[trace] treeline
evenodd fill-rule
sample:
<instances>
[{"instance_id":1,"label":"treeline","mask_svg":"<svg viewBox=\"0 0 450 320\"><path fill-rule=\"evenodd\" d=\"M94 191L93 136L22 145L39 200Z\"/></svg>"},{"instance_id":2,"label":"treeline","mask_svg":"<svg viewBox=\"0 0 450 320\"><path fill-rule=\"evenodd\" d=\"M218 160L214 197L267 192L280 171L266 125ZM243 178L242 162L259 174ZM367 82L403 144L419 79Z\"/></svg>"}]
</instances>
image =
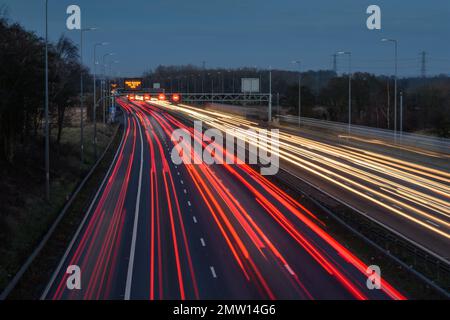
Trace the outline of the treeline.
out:
<instances>
[{"instance_id":1,"label":"treeline","mask_svg":"<svg viewBox=\"0 0 450 320\"><path fill-rule=\"evenodd\" d=\"M404 130L411 132L419 131L444 137L450 137L450 78L445 76L430 78L407 78L398 80L398 93L397 128L400 128L400 92L403 93L404 118L403 125ZM145 84L149 88L154 83L160 83L162 87L169 91L175 91L184 93L239 92L241 88L240 79L249 77L261 79L261 91L267 93L269 89L269 71L252 68L226 69L208 69L189 65L187 66L160 66L144 74ZM394 129L394 107L395 103L394 86L394 81L393 77L379 76L367 73L355 73L352 78L352 123L380 128ZM307 71L302 73L302 115L304 116L344 122L348 121L348 75L337 75L334 71L325 70L321 71ZM274 95L274 104L279 104L290 114L298 114L298 72L278 70L272 70L272 91Z\"/></svg>"},{"instance_id":2,"label":"treeline","mask_svg":"<svg viewBox=\"0 0 450 320\"><path fill-rule=\"evenodd\" d=\"M163 88L179 92L190 93L202 93L202 89L205 93L216 92L238 93L241 89L240 78L259 78L261 82L261 92L269 92L269 71L264 69L250 68L248 67L236 69L217 68L211 69L203 68L191 65L186 66L159 66L154 70L147 71L143 75L146 87L152 87L152 83L160 83ZM273 92L278 92L283 95L286 95L288 91L286 87L290 84L297 82L298 76L296 72L281 70L272 70L272 84ZM316 91L321 90L323 85L337 75L334 72L326 70L324 71L309 71L304 73L303 77L306 85Z\"/></svg>"},{"instance_id":3,"label":"treeline","mask_svg":"<svg viewBox=\"0 0 450 320\"><path fill-rule=\"evenodd\" d=\"M432 78L410 78L398 80L397 128L400 129L400 95L403 94L403 130L410 132L419 132L445 137L450 137L450 78L443 76ZM352 122L356 124L380 128L393 129L395 116L394 112L395 100L394 80L392 78L365 73L355 73L352 79ZM344 76L331 79L324 88L307 103L305 107L306 116L315 117L344 122L348 121L348 77ZM297 98L291 99L291 103L297 102Z\"/></svg>"},{"instance_id":4,"label":"treeline","mask_svg":"<svg viewBox=\"0 0 450 320\"><path fill-rule=\"evenodd\" d=\"M44 111L45 65L45 41L33 33L25 30L19 24L11 23L5 18L0 17L0 135L0 160L5 160L12 163L18 150L29 143L35 143L37 139L42 141L42 132ZM56 143L59 144L64 124L67 109L79 105L80 75L82 68L78 61L78 48L72 41L62 35L57 42L49 44L49 105L51 129L57 129ZM88 75L89 71L83 66L84 74Z\"/></svg>"}]
</instances>

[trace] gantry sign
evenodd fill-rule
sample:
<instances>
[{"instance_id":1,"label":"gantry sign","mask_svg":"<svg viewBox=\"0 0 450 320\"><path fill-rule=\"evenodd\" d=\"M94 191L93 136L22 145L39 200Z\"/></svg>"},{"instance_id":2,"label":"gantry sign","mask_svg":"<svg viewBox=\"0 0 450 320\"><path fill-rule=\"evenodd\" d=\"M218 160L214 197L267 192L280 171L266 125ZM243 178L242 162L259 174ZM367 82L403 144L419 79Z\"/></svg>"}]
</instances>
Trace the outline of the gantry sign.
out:
<instances>
[{"instance_id":1,"label":"gantry sign","mask_svg":"<svg viewBox=\"0 0 450 320\"><path fill-rule=\"evenodd\" d=\"M126 78L128 79L124 79L124 90L129 91L141 91L143 87L143 79L135 78Z\"/></svg>"}]
</instances>

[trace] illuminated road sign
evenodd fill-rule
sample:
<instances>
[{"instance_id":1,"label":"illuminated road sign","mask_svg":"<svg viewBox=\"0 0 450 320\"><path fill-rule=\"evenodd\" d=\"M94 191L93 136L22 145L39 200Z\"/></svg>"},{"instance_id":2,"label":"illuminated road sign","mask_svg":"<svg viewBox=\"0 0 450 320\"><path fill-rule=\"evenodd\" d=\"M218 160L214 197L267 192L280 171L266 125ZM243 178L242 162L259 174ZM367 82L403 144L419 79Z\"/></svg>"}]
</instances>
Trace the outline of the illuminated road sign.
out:
<instances>
[{"instance_id":1,"label":"illuminated road sign","mask_svg":"<svg viewBox=\"0 0 450 320\"><path fill-rule=\"evenodd\" d=\"M138 91L142 89L142 85L143 83L142 79L124 79L124 86L125 90Z\"/></svg>"}]
</instances>

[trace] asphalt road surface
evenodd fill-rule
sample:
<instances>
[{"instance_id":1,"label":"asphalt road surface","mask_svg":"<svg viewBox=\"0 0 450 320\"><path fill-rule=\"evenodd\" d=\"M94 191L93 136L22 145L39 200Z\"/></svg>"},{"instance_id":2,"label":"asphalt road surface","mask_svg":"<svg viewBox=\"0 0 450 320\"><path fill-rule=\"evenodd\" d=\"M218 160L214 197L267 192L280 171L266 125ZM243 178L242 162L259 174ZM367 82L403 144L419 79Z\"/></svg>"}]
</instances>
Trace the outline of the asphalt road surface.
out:
<instances>
[{"instance_id":1,"label":"asphalt road surface","mask_svg":"<svg viewBox=\"0 0 450 320\"><path fill-rule=\"evenodd\" d=\"M403 295L383 280L381 290L368 290L367 285L366 265L323 230L324 223L299 203L247 165L175 164L170 156L175 145L171 138L174 129L184 128L194 137L194 131L162 108L147 103L118 100L124 111L124 137L111 167L71 244L43 294L42 299L138 299L142 300L153 299L404 299ZM81 290L67 289L67 267L76 264L81 270Z\"/></svg>"},{"instance_id":2,"label":"asphalt road surface","mask_svg":"<svg viewBox=\"0 0 450 320\"><path fill-rule=\"evenodd\" d=\"M314 136L281 128L279 135L279 154L282 168L297 177L319 189L328 196L332 197L361 213L373 219L419 246L445 263L450 263L450 153L444 154L408 147L387 145L382 141L350 136L352 142L357 141L361 145L345 143L345 139L337 140L326 139L326 134L316 133ZM159 102L160 107L189 119L201 121L209 127L225 131L233 130L236 137L247 135L249 130L259 131L259 124L247 120L217 111L205 110L186 105L173 106L163 102ZM430 159L429 164L417 161L417 159ZM389 154L394 146L399 155ZM433 162L446 165L433 167ZM271 139L267 138L266 144L271 145ZM259 143L254 139L253 144Z\"/></svg>"}]
</instances>

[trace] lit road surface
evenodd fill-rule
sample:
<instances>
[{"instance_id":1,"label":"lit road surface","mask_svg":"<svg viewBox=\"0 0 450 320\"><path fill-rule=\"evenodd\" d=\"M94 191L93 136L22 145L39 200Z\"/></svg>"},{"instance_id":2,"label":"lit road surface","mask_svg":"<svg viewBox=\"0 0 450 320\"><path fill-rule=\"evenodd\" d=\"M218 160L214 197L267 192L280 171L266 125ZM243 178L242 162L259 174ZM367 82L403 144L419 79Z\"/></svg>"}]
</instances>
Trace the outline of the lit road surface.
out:
<instances>
[{"instance_id":1,"label":"lit road surface","mask_svg":"<svg viewBox=\"0 0 450 320\"><path fill-rule=\"evenodd\" d=\"M284 169L310 183L336 198L394 230L443 259L450 260L450 171L445 171L406 161L380 153L335 143L326 143L303 137L281 130L279 155ZM258 130L258 124L219 112L203 110L186 105L173 106L163 102L158 102L159 107L166 108L195 120L201 120L205 125L224 131L235 130L234 136L243 136L249 129ZM423 151L423 156L444 157L450 159L450 155L443 155ZM255 138L253 144L259 144ZM270 138L265 142L270 145Z\"/></svg>"},{"instance_id":2,"label":"lit road surface","mask_svg":"<svg viewBox=\"0 0 450 320\"><path fill-rule=\"evenodd\" d=\"M189 128L162 109L140 102L132 104L119 100L125 112L125 135L109 173L88 211L85 219L43 294L43 299L315 299L400 299L405 298L384 280L381 290L369 290L367 286L366 265L323 230L324 223L300 204L247 165L175 165L171 160L172 144L171 135L174 129ZM68 276L65 271L70 264L81 268L82 290L69 290L66 286Z\"/></svg>"}]
</instances>

